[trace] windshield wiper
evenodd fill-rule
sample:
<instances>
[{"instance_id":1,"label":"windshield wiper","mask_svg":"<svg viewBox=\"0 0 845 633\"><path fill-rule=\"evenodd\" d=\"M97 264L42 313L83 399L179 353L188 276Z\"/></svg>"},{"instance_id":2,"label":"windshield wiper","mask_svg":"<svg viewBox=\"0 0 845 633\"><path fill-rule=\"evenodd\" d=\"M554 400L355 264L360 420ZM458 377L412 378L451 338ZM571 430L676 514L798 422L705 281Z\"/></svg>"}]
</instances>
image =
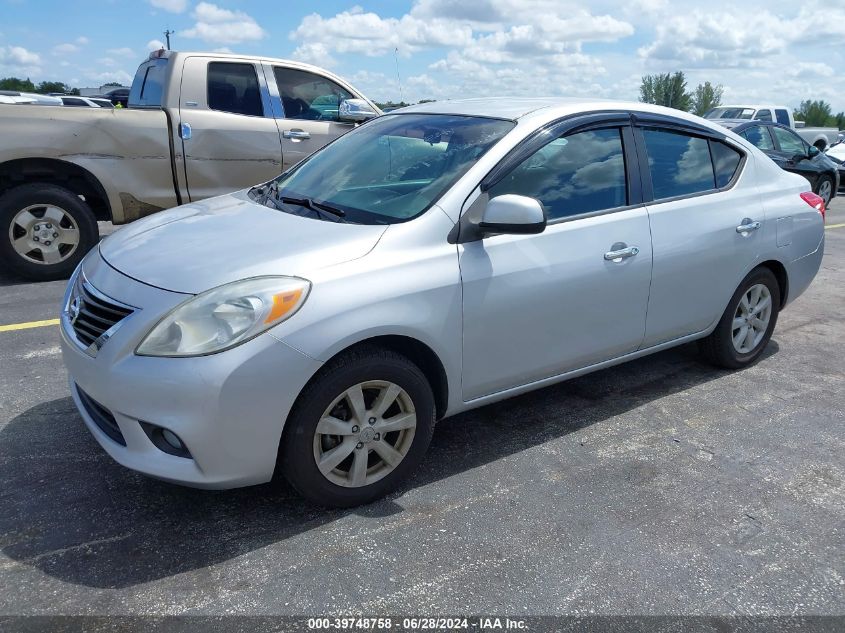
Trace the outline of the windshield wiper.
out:
<instances>
[{"instance_id":1,"label":"windshield wiper","mask_svg":"<svg viewBox=\"0 0 845 633\"><path fill-rule=\"evenodd\" d=\"M342 218L346 216L346 212L341 209L320 202L316 202L308 198L300 198L283 196L278 199L283 203L300 206L312 210L325 212L338 218Z\"/></svg>"}]
</instances>

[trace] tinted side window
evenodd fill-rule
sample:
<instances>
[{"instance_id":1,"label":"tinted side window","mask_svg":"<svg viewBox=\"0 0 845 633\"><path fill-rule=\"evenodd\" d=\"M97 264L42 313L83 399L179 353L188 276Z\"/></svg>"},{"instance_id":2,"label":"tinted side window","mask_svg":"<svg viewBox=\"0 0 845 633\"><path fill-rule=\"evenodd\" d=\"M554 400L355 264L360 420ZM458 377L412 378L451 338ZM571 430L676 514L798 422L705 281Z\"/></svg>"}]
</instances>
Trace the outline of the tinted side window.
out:
<instances>
[{"instance_id":1,"label":"tinted side window","mask_svg":"<svg viewBox=\"0 0 845 633\"><path fill-rule=\"evenodd\" d=\"M208 104L210 109L238 114L256 116L263 116L263 109L260 95L259 84L255 68L252 64L245 63L211 62L208 66Z\"/></svg>"},{"instance_id":2,"label":"tinted side window","mask_svg":"<svg viewBox=\"0 0 845 633\"><path fill-rule=\"evenodd\" d=\"M739 165L741 158L741 154L734 149L723 143L711 140L710 147L714 168L716 180L716 185L720 188L726 186L732 179Z\"/></svg>"},{"instance_id":3,"label":"tinted side window","mask_svg":"<svg viewBox=\"0 0 845 633\"><path fill-rule=\"evenodd\" d=\"M772 150L775 148L767 127L763 126L755 126L747 129L738 134L762 150Z\"/></svg>"},{"instance_id":4,"label":"tinted side window","mask_svg":"<svg viewBox=\"0 0 845 633\"><path fill-rule=\"evenodd\" d=\"M780 146L780 151L791 155L802 154L806 154L806 147L802 139L789 130L777 127L772 127L772 131Z\"/></svg>"},{"instance_id":5,"label":"tinted side window","mask_svg":"<svg viewBox=\"0 0 845 633\"><path fill-rule=\"evenodd\" d=\"M517 194L531 197L541 201L549 220L624 206L628 203L621 129L614 128L601 130L581 132L554 140L540 149L515 168L489 191L491 197L506 194Z\"/></svg>"},{"instance_id":6,"label":"tinted side window","mask_svg":"<svg viewBox=\"0 0 845 633\"><path fill-rule=\"evenodd\" d=\"M772 117L771 112L768 108L759 110L755 119L763 121L772 121Z\"/></svg>"},{"instance_id":7,"label":"tinted side window","mask_svg":"<svg viewBox=\"0 0 845 633\"><path fill-rule=\"evenodd\" d=\"M128 103L131 107L148 106L160 106L168 63L168 59L162 58L142 64L138 69L129 93Z\"/></svg>"},{"instance_id":8,"label":"tinted side window","mask_svg":"<svg viewBox=\"0 0 845 633\"><path fill-rule=\"evenodd\" d=\"M654 198L661 199L707 191L715 188L715 178L707 140L679 132L654 129L644 129L643 133L647 150L652 179Z\"/></svg>"},{"instance_id":9,"label":"tinted side window","mask_svg":"<svg viewBox=\"0 0 845 633\"><path fill-rule=\"evenodd\" d=\"M778 123L788 126L790 125L788 111L784 109L775 109L775 115Z\"/></svg>"},{"instance_id":10,"label":"tinted side window","mask_svg":"<svg viewBox=\"0 0 845 633\"><path fill-rule=\"evenodd\" d=\"M338 121L339 109L340 102L354 97L351 93L328 79L302 70L280 67L274 67L274 73L284 109L285 118L305 120L321 120Z\"/></svg>"}]
</instances>

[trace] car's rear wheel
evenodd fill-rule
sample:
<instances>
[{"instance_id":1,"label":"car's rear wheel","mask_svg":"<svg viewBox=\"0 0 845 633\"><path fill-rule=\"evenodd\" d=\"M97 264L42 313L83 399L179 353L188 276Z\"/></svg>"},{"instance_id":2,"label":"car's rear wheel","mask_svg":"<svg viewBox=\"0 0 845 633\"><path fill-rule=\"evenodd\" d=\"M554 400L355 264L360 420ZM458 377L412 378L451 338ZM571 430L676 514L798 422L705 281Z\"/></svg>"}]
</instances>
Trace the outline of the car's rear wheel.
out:
<instances>
[{"instance_id":1,"label":"car's rear wheel","mask_svg":"<svg viewBox=\"0 0 845 633\"><path fill-rule=\"evenodd\" d=\"M769 268L761 267L752 271L737 288L714 331L700 343L700 347L705 356L713 363L726 368L735 369L743 368L757 360L769 341L777 321L781 299L779 283Z\"/></svg>"},{"instance_id":2,"label":"car's rear wheel","mask_svg":"<svg viewBox=\"0 0 845 633\"><path fill-rule=\"evenodd\" d=\"M365 348L344 356L324 369L301 394L287 422L280 447L279 465L286 478L301 495L318 504L335 507L349 507L369 502L390 492L421 462L430 441L435 419L435 405L431 389L421 370L405 357L388 350Z\"/></svg>"},{"instance_id":3,"label":"car's rear wheel","mask_svg":"<svg viewBox=\"0 0 845 633\"><path fill-rule=\"evenodd\" d=\"M826 206L828 205L833 195L833 179L829 176L825 175L820 178L817 185L817 189L816 193L824 200Z\"/></svg>"},{"instance_id":4,"label":"car's rear wheel","mask_svg":"<svg viewBox=\"0 0 845 633\"><path fill-rule=\"evenodd\" d=\"M44 183L31 183L12 188L0 196L0 260L6 262L11 270L24 277L38 281L60 279L69 276L84 256L97 242L99 236L96 220L88 205L74 193L56 185Z\"/></svg>"}]
</instances>

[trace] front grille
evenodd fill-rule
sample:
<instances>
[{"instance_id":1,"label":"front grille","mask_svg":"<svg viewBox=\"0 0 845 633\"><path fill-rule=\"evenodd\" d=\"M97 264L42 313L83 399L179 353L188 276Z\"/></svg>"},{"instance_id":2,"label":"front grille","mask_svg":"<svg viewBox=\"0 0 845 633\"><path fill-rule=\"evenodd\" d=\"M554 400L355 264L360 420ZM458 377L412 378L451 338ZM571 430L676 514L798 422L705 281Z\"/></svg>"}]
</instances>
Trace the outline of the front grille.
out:
<instances>
[{"instance_id":1,"label":"front grille","mask_svg":"<svg viewBox=\"0 0 845 633\"><path fill-rule=\"evenodd\" d=\"M122 446L127 446L124 437L112 413L107 409L92 399L81 389L77 386L77 390L80 400L88 414L98 427L110 438Z\"/></svg>"},{"instance_id":2,"label":"front grille","mask_svg":"<svg viewBox=\"0 0 845 633\"><path fill-rule=\"evenodd\" d=\"M133 309L110 300L98 293L95 295L88 285L80 280L77 284L76 292L73 301L77 302L78 314L72 322L72 327L78 340L87 347L113 326L132 313Z\"/></svg>"}]
</instances>

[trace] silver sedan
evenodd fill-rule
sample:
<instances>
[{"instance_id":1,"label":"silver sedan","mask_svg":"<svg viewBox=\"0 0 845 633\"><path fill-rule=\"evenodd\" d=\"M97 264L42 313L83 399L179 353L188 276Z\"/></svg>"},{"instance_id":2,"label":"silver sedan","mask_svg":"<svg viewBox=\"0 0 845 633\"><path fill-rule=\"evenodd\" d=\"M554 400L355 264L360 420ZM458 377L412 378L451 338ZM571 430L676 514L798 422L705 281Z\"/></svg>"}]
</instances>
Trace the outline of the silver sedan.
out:
<instances>
[{"instance_id":1,"label":"silver sedan","mask_svg":"<svg viewBox=\"0 0 845 633\"><path fill-rule=\"evenodd\" d=\"M63 352L74 400L91 433L117 462L152 476L197 487L225 488L262 483L282 474L304 497L333 507L365 503L392 491L424 458L437 419L697 339L708 360L736 370L756 361L768 343L780 311L809 287L823 254L824 205L801 177L782 171L754 146L729 131L691 115L644 104L530 99L481 99L419 105L386 115L360 126L268 183L152 216L118 231L87 256L70 281L62 312Z\"/></svg>"}]
</instances>

